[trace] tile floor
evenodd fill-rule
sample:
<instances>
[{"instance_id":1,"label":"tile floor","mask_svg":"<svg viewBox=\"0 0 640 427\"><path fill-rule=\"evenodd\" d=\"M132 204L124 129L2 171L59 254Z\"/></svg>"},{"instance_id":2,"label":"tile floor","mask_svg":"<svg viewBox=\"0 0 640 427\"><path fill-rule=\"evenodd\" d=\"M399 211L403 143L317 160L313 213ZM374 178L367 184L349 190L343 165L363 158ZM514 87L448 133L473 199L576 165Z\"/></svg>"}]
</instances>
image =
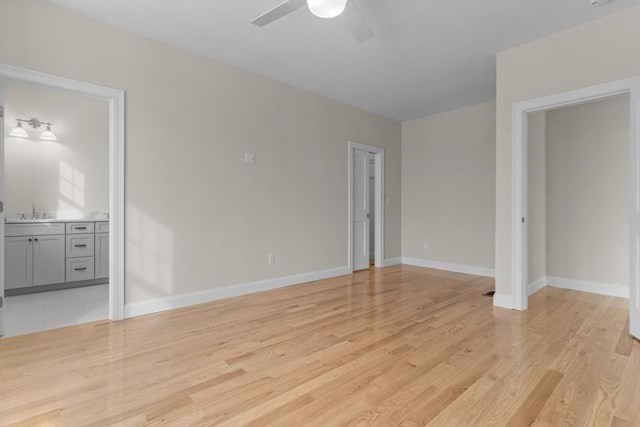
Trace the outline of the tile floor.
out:
<instances>
[{"instance_id":1,"label":"tile floor","mask_svg":"<svg viewBox=\"0 0 640 427\"><path fill-rule=\"evenodd\" d=\"M4 337L8 337L99 320L108 318L108 284L91 286L7 297L5 298Z\"/></svg>"}]
</instances>

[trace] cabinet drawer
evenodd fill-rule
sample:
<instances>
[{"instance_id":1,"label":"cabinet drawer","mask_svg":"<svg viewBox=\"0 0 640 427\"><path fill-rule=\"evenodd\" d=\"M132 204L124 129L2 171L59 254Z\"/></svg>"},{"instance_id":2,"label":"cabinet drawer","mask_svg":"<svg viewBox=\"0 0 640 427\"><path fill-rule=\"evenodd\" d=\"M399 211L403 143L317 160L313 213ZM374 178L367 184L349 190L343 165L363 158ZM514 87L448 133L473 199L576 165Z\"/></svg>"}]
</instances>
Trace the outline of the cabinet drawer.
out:
<instances>
[{"instance_id":1,"label":"cabinet drawer","mask_svg":"<svg viewBox=\"0 0 640 427\"><path fill-rule=\"evenodd\" d=\"M5 237L11 237L30 236L39 235L61 235L65 234L65 223L46 223L37 223L15 224L5 224Z\"/></svg>"},{"instance_id":2,"label":"cabinet drawer","mask_svg":"<svg viewBox=\"0 0 640 427\"><path fill-rule=\"evenodd\" d=\"M95 232L98 233L109 233L109 222L96 222L95 225Z\"/></svg>"},{"instance_id":3,"label":"cabinet drawer","mask_svg":"<svg viewBox=\"0 0 640 427\"><path fill-rule=\"evenodd\" d=\"M94 233L94 222L85 222L79 223L66 223L66 234L73 234Z\"/></svg>"},{"instance_id":4,"label":"cabinet drawer","mask_svg":"<svg viewBox=\"0 0 640 427\"><path fill-rule=\"evenodd\" d=\"M66 258L87 257L94 256L94 234L72 234L66 236Z\"/></svg>"},{"instance_id":5,"label":"cabinet drawer","mask_svg":"<svg viewBox=\"0 0 640 427\"><path fill-rule=\"evenodd\" d=\"M66 260L66 282L93 279L94 277L94 257L84 257L82 258L72 258Z\"/></svg>"}]
</instances>

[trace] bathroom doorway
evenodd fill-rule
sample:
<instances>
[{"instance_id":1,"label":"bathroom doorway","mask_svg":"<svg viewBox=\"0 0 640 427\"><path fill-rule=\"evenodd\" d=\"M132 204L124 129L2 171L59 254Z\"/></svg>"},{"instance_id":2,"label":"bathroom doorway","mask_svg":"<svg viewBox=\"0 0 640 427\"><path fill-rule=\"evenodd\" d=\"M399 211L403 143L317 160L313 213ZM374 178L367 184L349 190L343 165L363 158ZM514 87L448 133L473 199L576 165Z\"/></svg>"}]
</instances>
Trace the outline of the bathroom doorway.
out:
<instances>
[{"instance_id":1,"label":"bathroom doorway","mask_svg":"<svg viewBox=\"0 0 640 427\"><path fill-rule=\"evenodd\" d=\"M0 140L0 197L5 211L0 213L0 295L3 299L0 310L0 335L11 336L103 319L119 320L124 317L123 249L122 217L123 197L124 95L122 91L0 64L0 94L2 133Z\"/></svg>"},{"instance_id":2,"label":"bathroom doorway","mask_svg":"<svg viewBox=\"0 0 640 427\"><path fill-rule=\"evenodd\" d=\"M4 81L2 85L5 117L4 130L4 222L5 337L83 323L108 319L109 191L109 113L107 101L56 91L21 82Z\"/></svg>"}]
</instances>

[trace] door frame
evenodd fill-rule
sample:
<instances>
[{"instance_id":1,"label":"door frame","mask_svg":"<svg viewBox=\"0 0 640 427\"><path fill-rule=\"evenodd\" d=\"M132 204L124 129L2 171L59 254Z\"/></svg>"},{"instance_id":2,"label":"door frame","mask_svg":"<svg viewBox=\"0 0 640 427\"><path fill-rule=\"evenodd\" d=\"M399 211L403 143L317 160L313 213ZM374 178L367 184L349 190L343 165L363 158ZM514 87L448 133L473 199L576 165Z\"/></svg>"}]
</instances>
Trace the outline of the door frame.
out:
<instances>
[{"instance_id":1,"label":"door frame","mask_svg":"<svg viewBox=\"0 0 640 427\"><path fill-rule=\"evenodd\" d=\"M125 288L124 265L124 189L125 133L124 90L116 89L3 64L0 64L0 79L10 80L25 83L52 90L86 96L106 101L109 106L109 179L110 192L109 199L110 212L109 225L110 237L109 254L110 258L109 273L109 319L113 321L124 319L124 292ZM3 223L0 227L4 228ZM0 245L4 244L3 240Z\"/></svg>"},{"instance_id":2,"label":"door frame","mask_svg":"<svg viewBox=\"0 0 640 427\"><path fill-rule=\"evenodd\" d=\"M526 310L528 306L527 283L527 230L526 223L527 201L527 113L569 106L606 98L617 95L628 94L630 98L629 191L630 274L629 278L630 304L630 329L633 335L640 336L640 281L640 174L640 76L624 79L516 103L512 106L512 205L511 209L512 237L511 253L512 269L511 279L512 287L512 308L518 310Z\"/></svg>"},{"instance_id":3,"label":"door frame","mask_svg":"<svg viewBox=\"0 0 640 427\"><path fill-rule=\"evenodd\" d=\"M374 176L375 174L374 184L374 267L384 267L384 158L384 149L379 147L372 146L349 141L348 144L348 271L353 274L353 247L354 243L353 238L353 158L355 150L362 150L374 154Z\"/></svg>"}]
</instances>

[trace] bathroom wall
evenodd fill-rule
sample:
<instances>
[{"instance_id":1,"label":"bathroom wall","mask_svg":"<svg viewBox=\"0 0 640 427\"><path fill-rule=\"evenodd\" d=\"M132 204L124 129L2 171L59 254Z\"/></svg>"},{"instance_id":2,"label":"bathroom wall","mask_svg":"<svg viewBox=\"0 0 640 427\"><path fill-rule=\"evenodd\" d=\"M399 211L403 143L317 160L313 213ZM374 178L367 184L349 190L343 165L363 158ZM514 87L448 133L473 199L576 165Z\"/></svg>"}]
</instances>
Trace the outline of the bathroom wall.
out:
<instances>
[{"instance_id":1,"label":"bathroom wall","mask_svg":"<svg viewBox=\"0 0 640 427\"><path fill-rule=\"evenodd\" d=\"M5 208L6 212L31 212L32 206L40 213L44 211L51 213L58 212L65 217L78 218L94 212L109 212L108 107L106 102L86 97L41 88L16 82L3 81L5 104ZM58 142L38 140L45 126L35 129L23 124L30 136L28 139L10 136L10 132L16 125L16 118L28 119L35 117L41 121L53 123L52 130L58 138Z\"/></svg>"}]
</instances>

